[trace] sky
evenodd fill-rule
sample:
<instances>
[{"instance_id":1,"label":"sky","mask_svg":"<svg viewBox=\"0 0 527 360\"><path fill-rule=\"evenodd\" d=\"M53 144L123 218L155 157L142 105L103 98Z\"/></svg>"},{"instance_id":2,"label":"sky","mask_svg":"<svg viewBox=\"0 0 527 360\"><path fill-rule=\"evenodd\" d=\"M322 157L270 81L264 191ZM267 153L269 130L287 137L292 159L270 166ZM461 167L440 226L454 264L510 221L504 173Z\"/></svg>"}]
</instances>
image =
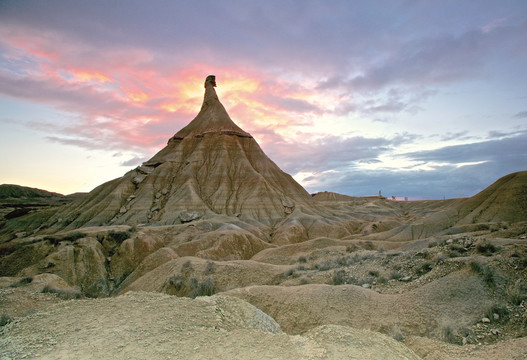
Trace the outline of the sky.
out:
<instances>
[{"instance_id":1,"label":"sky","mask_svg":"<svg viewBox=\"0 0 527 360\"><path fill-rule=\"evenodd\" d=\"M233 120L256 139L266 154L283 170L291 175L310 192L331 191L354 196L381 194L412 199L438 199L472 196L509 173L527 169L527 1L523 0L392 0L352 1L326 0L202 1L0 0L0 182L35 187L65 194L88 191L135 168L165 146L168 139L197 115L203 99L203 81L208 74L216 74L217 94Z\"/></svg>"}]
</instances>

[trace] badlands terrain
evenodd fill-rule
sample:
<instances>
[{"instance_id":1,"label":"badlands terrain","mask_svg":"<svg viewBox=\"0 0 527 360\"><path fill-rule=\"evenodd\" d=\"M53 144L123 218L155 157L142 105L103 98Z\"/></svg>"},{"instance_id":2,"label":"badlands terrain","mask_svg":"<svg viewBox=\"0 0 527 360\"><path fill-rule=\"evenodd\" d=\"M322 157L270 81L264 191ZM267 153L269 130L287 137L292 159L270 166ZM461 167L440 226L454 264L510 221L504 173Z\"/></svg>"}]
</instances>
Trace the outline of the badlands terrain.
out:
<instances>
[{"instance_id":1,"label":"badlands terrain","mask_svg":"<svg viewBox=\"0 0 527 360\"><path fill-rule=\"evenodd\" d=\"M251 135L236 126L216 96L214 75L206 78L204 104L195 119L169 139L167 146L141 166L87 193L68 197L16 186L0 187L1 222L0 230L0 359L79 359L421 359L527 359L527 171L507 175L471 198L401 202L379 197L355 197L325 192L310 195L266 156Z\"/></svg>"}]
</instances>

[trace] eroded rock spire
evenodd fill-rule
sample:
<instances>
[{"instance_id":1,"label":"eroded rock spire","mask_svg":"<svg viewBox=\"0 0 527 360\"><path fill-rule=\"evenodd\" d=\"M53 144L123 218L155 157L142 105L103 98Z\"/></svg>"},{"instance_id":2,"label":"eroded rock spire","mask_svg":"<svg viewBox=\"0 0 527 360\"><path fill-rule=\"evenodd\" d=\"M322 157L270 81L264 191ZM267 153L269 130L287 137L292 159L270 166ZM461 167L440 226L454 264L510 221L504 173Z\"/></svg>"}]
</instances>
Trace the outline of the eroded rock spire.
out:
<instances>
[{"instance_id":1,"label":"eroded rock spire","mask_svg":"<svg viewBox=\"0 0 527 360\"><path fill-rule=\"evenodd\" d=\"M205 91L203 103L199 113L189 124L178 132L172 139L181 139L189 137L198 137L213 133L218 133L243 137L252 137L250 134L244 131L234 123L221 103L214 88L216 85L216 79L215 75L208 75L204 83Z\"/></svg>"}]
</instances>

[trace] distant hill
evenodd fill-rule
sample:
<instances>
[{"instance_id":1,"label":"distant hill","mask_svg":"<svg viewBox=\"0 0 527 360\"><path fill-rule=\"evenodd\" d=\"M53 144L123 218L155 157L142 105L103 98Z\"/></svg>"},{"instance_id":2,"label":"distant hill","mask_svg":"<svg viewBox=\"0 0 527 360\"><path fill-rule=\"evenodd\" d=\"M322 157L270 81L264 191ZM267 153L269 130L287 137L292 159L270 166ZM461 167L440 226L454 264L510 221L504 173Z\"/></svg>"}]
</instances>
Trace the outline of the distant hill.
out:
<instances>
[{"instance_id":1,"label":"distant hill","mask_svg":"<svg viewBox=\"0 0 527 360\"><path fill-rule=\"evenodd\" d=\"M11 198L45 198L62 197L65 195L35 188L27 187L18 185L8 184L0 184L0 200Z\"/></svg>"},{"instance_id":2,"label":"distant hill","mask_svg":"<svg viewBox=\"0 0 527 360\"><path fill-rule=\"evenodd\" d=\"M473 223L481 223L505 221L510 222L527 221L527 171L522 171L507 175L499 179L494 183L479 193L470 198L466 199L458 208L461 219L460 223L466 224Z\"/></svg>"},{"instance_id":3,"label":"distant hill","mask_svg":"<svg viewBox=\"0 0 527 360\"><path fill-rule=\"evenodd\" d=\"M55 206L68 203L74 200L78 196L65 196L61 194L40 189L34 188L11 184L0 184L0 218L10 219L15 218L44 207Z\"/></svg>"}]
</instances>

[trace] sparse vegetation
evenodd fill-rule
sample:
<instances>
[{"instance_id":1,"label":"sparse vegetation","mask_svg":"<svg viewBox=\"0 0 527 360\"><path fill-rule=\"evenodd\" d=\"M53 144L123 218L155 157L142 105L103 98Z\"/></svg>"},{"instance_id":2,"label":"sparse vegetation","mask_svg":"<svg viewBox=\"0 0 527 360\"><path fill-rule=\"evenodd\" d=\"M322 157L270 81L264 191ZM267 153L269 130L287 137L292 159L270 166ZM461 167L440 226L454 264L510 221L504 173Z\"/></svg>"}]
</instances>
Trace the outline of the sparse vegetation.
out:
<instances>
[{"instance_id":1,"label":"sparse vegetation","mask_svg":"<svg viewBox=\"0 0 527 360\"><path fill-rule=\"evenodd\" d=\"M292 269L288 269L284 274L284 277L289 277L294 275L295 273L295 269L291 268Z\"/></svg>"},{"instance_id":2,"label":"sparse vegetation","mask_svg":"<svg viewBox=\"0 0 527 360\"><path fill-rule=\"evenodd\" d=\"M400 280L403 276L403 275L396 271L392 271L390 275L390 279L396 280Z\"/></svg>"},{"instance_id":3,"label":"sparse vegetation","mask_svg":"<svg viewBox=\"0 0 527 360\"><path fill-rule=\"evenodd\" d=\"M189 297L194 298L195 298L199 296L210 296L214 294L216 292L216 288L214 280L212 278L208 278L200 282L199 283L196 279L192 278L190 282L191 286L191 292L189 296Z\"/></svg>"},{"instance_id":4,"label":"sparse vegetation","mask_svg":"<svg viewBox=\"0 0 527 360\"><path fill-rule=\"evenodd\" d=\"M498 304L496 304L490 308L487 313L487 317L493 322L504 321L510 313L509 309L504 305ZM497 319L496 317L497 314Z\"/></svg>"},{"instance_id":5,"label":"sparse vegetation","mask_svg":"<svg viewBox=\"0 0 527 360\"><path fill-rule=\"evenodd\" d=\"M480 262L476 261L472 261L470 264L471 270L475 273L479 275L480 275L484 282L487 286L492 287L495 285L495 280L493 271L487 266L486 265L482 265Z\"/></svg>"},{"instance_id":6,"label":"sparse vegetation","mask_svg":"<svg viewBox=\"0 0 527 360\"><path fill-rule=\"evenodd\" d=\"M307 262L307 258L304 256L300 256L297 260L297 262L301 263L305 263Z\"/></svg>"},{"instance_id":7,"label":"sparse vegetation","mask_svg":"<svg viewBox=\"0 0 527 360\"><path fill-rule=\"evenodd\" d=\"M216 267L215 263L211 261L207 261L203 274L205 275L209 275L214 273L216 269Z\"/></svg>"},{"instance_id":8,"label":"sparse vegetation","mask_svg":"<svg viewBox=\"0 0 527 360\"><path fill-rule=\"evenodd\" d=\"M131 231L116 231L112 230L108 232L107 237L108 240L111 241L118 243L121 243L128 239L131 235Z\"/></svg>"},{"instance_id":9,"label":"sparse vegetation","mask_svg":"<svg viewBox=\"0 0 527 360\"><path fill-rule=\"evenodd\" d=\"M169 285L173 286L177 292L178 291L181 290L184 284L184 281L181 275L179 274L177 274L170 278L169 277L169 282L168 280Z\"/></svg>"},{"instance_id":10,"label":"sparse vegetation","mask_svg":"<svg viewBox=\"0 0 527 360\"><path fill-rule=\"evenodd\" d=\"M338 285L347 284L348 278L346 272L343 270L338 270L333 273L332 282L333 285Z\"/></svg>"},{"instance_id":11,"label":"sparse vegetation","mask_svg":"<svg viewBox=\"0 0 527 360\"><path fill-rule=\"evenodd\" d=\"M429 262L425 262L423 263L417 267L415 271L418 276L421 276L429 272L433 269L433 263Z\"/></svg>"},{"instance_id":12,"label":"sparse vegetation","mask_svg":"<svg viewBox=\"0 0 527 360\"><path fill-rule=\"evenodd\" d=\"M513 305L519 306L522 302L527 300L527 285L523 284L521 280L519 279L514 282L510 283L506 290L507 297L509 302Z\"/></svg>"},{"instance_id":13,"label":"sparse vegetation","mask_svg":"<svg viewBox=\"0 0 527 360\"><path fill-rule=\"evenodd\" d=\"M41 292L44 293L57 294L60 298L65 300L74 299L80 299L82 296L81 292L77 290L73 289L58 289L48 285L46 285L42 290Z\"/></svg>"},{"instance_id":14,"label":"sparse vegetation","mask_svg":"<svg viewBox=\"0 0 527 360\"><path fill-rule=\"evenodd\" d=\"M181 272L182 274L186 274L192 271L193 269L192 264L190 260L184 262L181 267Z\"/></svg>"},{"instance_id":15,"label":"sparse vegetation","mask_svg":"<svg viewBox=\"0 0 527 360\"><path fill-rule=\"evenodd\" d=\"M42 239L50 242L50 244L55 246L59 244L61 242L68 241L73 242L77 240L81 239L87 236L85 233L79 232L75 232L60 236L46 236Z\"/></svg>"},{"instance_id":16,"label":"sparse vegetation","mask_svg":"<svg viewBox=\"0 0 527 360\"><path fill-rule=\"evenodd\" d=\"M451 325L447 325L442 327L442 338L445 342L453 344L457 344L457 339L453 328Z\"/></svg>"}]
</instances>

